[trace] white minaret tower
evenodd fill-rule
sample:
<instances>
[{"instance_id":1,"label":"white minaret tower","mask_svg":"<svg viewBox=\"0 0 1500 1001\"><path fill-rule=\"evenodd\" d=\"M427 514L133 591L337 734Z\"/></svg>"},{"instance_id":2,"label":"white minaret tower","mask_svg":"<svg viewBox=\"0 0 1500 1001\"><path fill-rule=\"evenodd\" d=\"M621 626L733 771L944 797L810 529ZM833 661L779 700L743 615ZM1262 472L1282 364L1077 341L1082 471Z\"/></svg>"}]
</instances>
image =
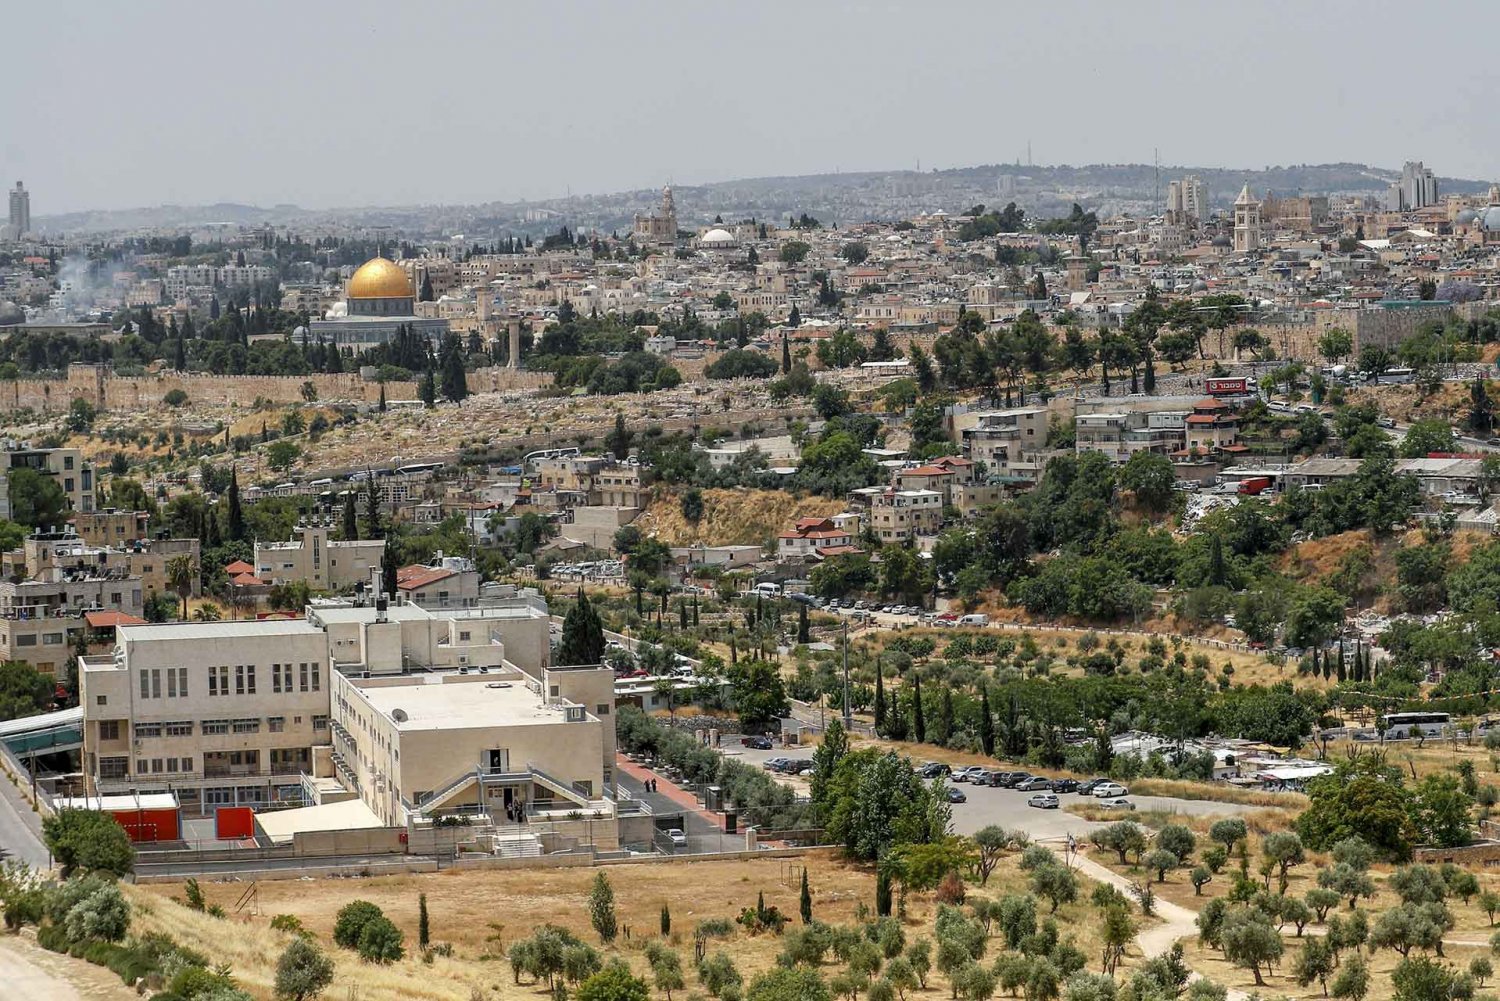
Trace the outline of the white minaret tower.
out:
<instances>
[{"instance_id":1,"label":"white minaret tower","mask_svg":"<svg viewBox=\"0 0 1500 1001\"><path fill-rule=\"evenodd\" d=\"M1253 199L1249 191L1247 182L1234 203L1234 251L1239 254L1251 253L1259 250L1261 243L1261 203Z\"/></svg>"}]
</instances>

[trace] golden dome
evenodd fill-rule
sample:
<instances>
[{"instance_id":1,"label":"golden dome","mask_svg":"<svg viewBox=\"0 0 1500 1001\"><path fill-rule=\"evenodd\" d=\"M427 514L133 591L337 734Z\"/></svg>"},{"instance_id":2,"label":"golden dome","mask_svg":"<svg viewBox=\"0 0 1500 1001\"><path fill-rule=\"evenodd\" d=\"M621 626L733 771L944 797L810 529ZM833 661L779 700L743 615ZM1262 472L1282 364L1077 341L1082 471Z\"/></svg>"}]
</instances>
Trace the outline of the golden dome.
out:
<instances>
[{"instance_id":1,"label":"golden dome","mask_svg":"<svg viewBox=\"0 0 1500 1001\"><path fill-rule=\"evenodd\" d=\"M358 269L349 280L346 294L348 299L409 298L414 297L411 283L403 268L388 259L377 257L367 262Z\"/></svg>"}]
</instances>

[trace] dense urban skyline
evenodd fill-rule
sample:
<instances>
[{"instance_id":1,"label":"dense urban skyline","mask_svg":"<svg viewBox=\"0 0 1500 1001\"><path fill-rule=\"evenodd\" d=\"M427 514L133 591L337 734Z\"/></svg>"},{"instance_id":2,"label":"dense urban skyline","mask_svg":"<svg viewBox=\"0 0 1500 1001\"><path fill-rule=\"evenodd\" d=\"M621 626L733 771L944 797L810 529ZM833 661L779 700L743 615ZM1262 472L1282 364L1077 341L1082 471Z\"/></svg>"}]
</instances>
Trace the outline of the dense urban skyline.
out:
<instances>
[{"instance_id":1,"label":"dense urban skyline","mask_svg":"<svg viewBox=\"0 0 1500 1001\"><path fill-rule=\"evenodd\" d=\"M130 10L101 8L63 28L53 10L29 6L8 15L21 45L10 60L17 78L49 81L45 90L0 112L0 172L38 190L38 213L224 201L321 207L500 201L772 175L1011 162L1030 153L1037 163L1150 162L1253 168L1269 164L1353 161L1389 167L1420 157L1445 176L1489 178L1500 150L1484 128L1487 70L1483 60L1446 62L1441 108L1425 88L1370 87L1359 55L1387 52L1396 6L1259 4L1233 11L1164 2L1125 9L1078 3L1032 8L951 4L936 11L882 4L738 9L660 3L646 11L581 2L558 9L449 4L416 21L403 5L374 0L355 6L270 4L249 20L168 2ZM1432 16L1479 38L1500 27L1500 12L1475 4L1449 4ZM56 72L58 67L112 67L117 81L104 95L96 72Z\"/></svg>"}]
</instances>

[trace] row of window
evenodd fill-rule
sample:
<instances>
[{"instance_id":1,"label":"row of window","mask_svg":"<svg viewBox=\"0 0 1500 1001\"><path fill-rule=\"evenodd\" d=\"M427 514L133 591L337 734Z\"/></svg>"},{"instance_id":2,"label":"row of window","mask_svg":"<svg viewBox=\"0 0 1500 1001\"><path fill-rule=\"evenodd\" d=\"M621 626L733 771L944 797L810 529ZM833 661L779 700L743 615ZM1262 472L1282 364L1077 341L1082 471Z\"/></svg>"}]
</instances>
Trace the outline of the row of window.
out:
<instances>
[{"instance_id":1,"label":"row of window","mask_svg":"<svg viewBox=\"0 0 1500 1001\"><path fill-rule=\"evenodd\" d=\"M208 667L208 693L210 697L256 695L257 691L257 669L255 664L232 666L225 665ZM272 663L272 694L321 692L321 664L317 662L302 662L298 664ZM140 696L142 700L163 698L163 682L165 674L165 698L189 697L188 668L141 669L139 676Z\"/></svg>"}]
</instances>

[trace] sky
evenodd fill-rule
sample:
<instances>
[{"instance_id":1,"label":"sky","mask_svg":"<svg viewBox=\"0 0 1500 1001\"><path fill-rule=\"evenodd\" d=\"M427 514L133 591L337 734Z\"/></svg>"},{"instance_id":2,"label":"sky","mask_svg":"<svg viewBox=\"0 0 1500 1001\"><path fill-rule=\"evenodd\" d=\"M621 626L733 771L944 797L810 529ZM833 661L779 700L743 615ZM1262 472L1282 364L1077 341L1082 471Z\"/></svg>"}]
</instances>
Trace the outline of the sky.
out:
<instances>
[{"instance_id":1,"label":"sky","mask_svg":"<svg viewBox=\"0 0 1500 1001\"><path fill-rule=\"evenodd\" d=\"M33 213L225 201L313 208L510 201L784 174L969 166L1032 157L1037 164L1150 162L1158 149L1162 164L1240 168L1347 160L1392 168L1419 158L1440 175L1482 179L1500 176L1500 132L1490 126L1499 74L1484 39L1500 35L1500 5L1492 2L1170 2L1166 0L1009 2L666 2L602 0L531 2L279 0L241 4L143 1L129 4L12 4L3 16L9 96L0 101L0 180L32 189Z\"/></svg>"}]
</instances>

